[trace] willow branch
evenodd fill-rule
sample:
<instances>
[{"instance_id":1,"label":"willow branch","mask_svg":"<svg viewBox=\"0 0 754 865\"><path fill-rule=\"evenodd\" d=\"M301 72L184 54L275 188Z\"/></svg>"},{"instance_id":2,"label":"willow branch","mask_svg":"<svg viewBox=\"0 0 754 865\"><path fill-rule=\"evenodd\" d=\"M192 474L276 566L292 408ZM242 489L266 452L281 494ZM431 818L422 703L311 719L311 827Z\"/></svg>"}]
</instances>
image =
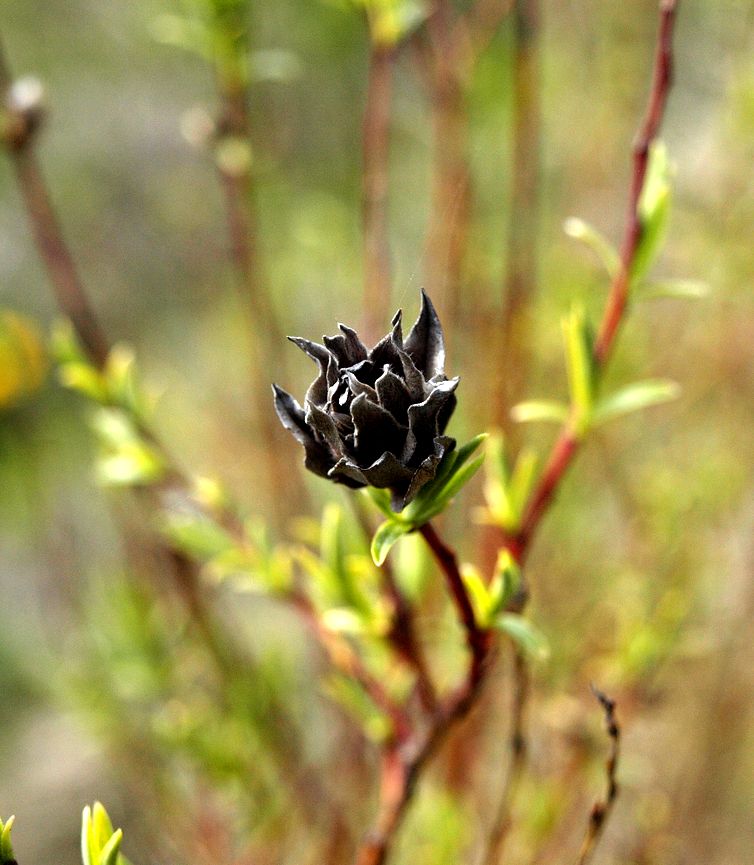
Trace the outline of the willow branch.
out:
<instances>
[{"instance_id":1,"label":"willow branch","mask_svg":"<svg viewBox=\"0 0 754 865\"><path fill-rule=\"evenodd\" d=\"M69 319L90 361L100 370L105 366L110 349L110 344L102 329L85 288L79 277L72 253L63 236L44 177L34 151L34 134L37 128L30 124L15 126L26 133L2 140L13 165L39 255L44 262L59 308ZM185 555L159 538L157 544L165 554L171 569L175 588L187 608L220 672L226 674L229 668L228 656L218 635L221 631L215 624L201 591L198 569ZM168 479L163 486L168 486L178 479L187 490L190 485L177 468L168 452L152 433L139 421L139 431L159 452L168 469ZM0 44L0 89L4 102L4 110L12 115L13 107L8 101L13 79ZM143 491L138 491L137 496L152 510L160 506L160 486Z\"/></svg>"},{"instance_id":2,"label":"willow branch","mask_svg":"<svg viewBox=\"0 0 754 865\"><path fill-rule=\"evenodd\" d=\"M672 80L673 59L672 42L678 0L663 0L660 4L660 24L655 53L653 79L647 108L633 148L633 168L627 220L620 255L620 266L612 282L594 348L594 364L598 371L606 365L626 310L632 269L642 236L642 226L639 210L639 202L645 182L651 145L656 140L663 117ZM525 558L532 538L544 514L548 508L579 447L579 442L570 425L566 423L556 441L541 478L526 507L520 530L513 539L506 539L505 545L514 550L521 561Z\"/></svg>"},{"instance_id":3,"label":"willow branch","mask_svg":"<svg viewBox=\"0 0 754 865\"><path fill-rule=\"evenodd\" d=\"M585 837L577 861L579 865L586 865L593 854L612 810L618 794L618 787L616 775L620 750L620 729L615 714L615 702L593 686L593 692L604 711L606 728L610 741L610 750L605 765L605 769L607 784L607 790L605 798L595 803L592 809Z\"/></svg>"},{"instance_id":4,"label":"willow branch","mask_svg":"<svg viewBox=\"0 0 754 865\"><path fill-rule=\"evenodd\" d=\"M20 109L17 114L11 102L12 77L0 42L0 93L3 103L0 109L6 115L3 119L6 128L2 143L5 147L13 167L39 254L45 266L60 309L71 321L81 342L96 365L100 368L104 366L109 350L108 342L80 277L73 258L67 245L33 147L39 123Z\"/></svg>"},{"instance_id":5,"label":"willow branch","mask_svg":"<svg viewBox=\"0 0 754 865\"><path fill-rule=\"evenodd\" d=\"M430 523L426 523L419 529L444 574L447 587L455 606L466 636L466 640L471 656L471 663L469 671L469 680L472 687L481 679L489 648L489 634L478 626L470 598L461 575L456 555L453 550L444 543Z\"/></svg>"},{"instance_id":6,"label":"willow branch","mask_svg":"<svg viewBox=\"0 0 754 865\"><path fill-rule=\"evenodd\" d=\"M428 522L419 529L445 576L447 585L465 631L471 655L467 674L462 684L439 705L426 732L412 736L400 745L382 750L380 797L377 816L372 830L365 839L357 854L356 865L384 865L415 792L416 786L426 765L452 730L471 710L479 697L491 655L491 642L488 634L477 625L471 604L462 579L455 553L444 543Z\"/></svg>"}]
</instances>

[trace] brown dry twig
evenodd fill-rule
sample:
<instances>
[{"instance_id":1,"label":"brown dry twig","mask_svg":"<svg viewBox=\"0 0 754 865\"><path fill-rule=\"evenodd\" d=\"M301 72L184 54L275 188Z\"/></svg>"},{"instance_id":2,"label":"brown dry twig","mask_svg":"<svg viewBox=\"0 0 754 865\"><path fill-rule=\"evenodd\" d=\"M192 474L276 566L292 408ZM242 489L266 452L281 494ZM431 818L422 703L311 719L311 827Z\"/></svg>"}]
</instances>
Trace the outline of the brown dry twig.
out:
<instances>
[{"instance_id":1,"label":"brown dry twig","mask_svg":"<svg viewBox=\"0 0 754 865\"><path fill-rule=\"evenodd\" d=\"M620 729L615 714L616 703L593 685L592 690L604 711L606 728L610 741L610 750L605 765L607 784L607 791L604 800L597 801L592 808L586 833L577 861L579 865L585 865L589 861L604 830L605 824L611 813L618 793L618 785L616 776L620 750Z\"/></svg>"}]
</instances>

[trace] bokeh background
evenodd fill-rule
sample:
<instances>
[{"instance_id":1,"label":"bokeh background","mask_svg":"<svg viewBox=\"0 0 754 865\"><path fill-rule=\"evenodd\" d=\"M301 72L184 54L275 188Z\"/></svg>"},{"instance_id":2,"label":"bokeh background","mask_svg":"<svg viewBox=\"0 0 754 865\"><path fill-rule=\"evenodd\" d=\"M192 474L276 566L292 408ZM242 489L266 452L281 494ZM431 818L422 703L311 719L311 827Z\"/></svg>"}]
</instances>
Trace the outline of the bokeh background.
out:
<instances>
[{"instance_id":1,"label":"bokeh background","mask_svg":"<svg viewBox=\"0 0 754 865\"><path fill-rule=\"evenodd\" d=\"M666 376L683 386L679 400L608 425L591 438L548 517L531 557L532 617L551 642L550 661L537 666L529 717L532 767L519 806L511 861L554 861L577 844L590 803L601 788L604 741L587 686L593 680L617 697L625 728L621 797L598 859L605 863L745 863L754 848L754 323L752 235L754 204L754 4L745 0L683 0L677 28L676 78L662 135L675 166L673 211L666 246L653 276L692 278L710 286L703 299L649 299L633 306L610 369L612 383ZM216 858L253 824L257 861L309 861L307 825L326 837L327 817L288 825L278 789L292 777L279 762L303 760L346 811L354 832L369 816L370 757L316 687L317 661L294 619L265 601L217 589L216 605L230 610L262 669L241 701L255 744L221 752L216 740L244 734L222 728L218 707L204 707L207 742L178 736L206 675L188 640L174 639L186 624L165 598L128 588L136 565L127 548L149 543L137 505L97 484L86 406L50 375L42 389L0 411L0 815L17 814L16 847L21 862L78 862L76 829L83 803L101 797L126 832L134 862ZM38 149L67 237L108 335L134 346L144 378L161 394L154 423L183 467L222 478L239 502L285 533L294 515L316 515L324 500L340 495L316 479L301 479L301 501L281 503L262 478L269 445L254 407L273 379L301 395L311 371L294 349L249 381L256 340L229 261L224 202L213 157L196 142L218 102L212 68L199 55L170 45L182 6L161 0L121 3L80 0L29 0L0 7L0 33L13 70L43 80L50 114ZM630 170L630 146L647 94L657 20L655 0L608 5L596 0L542 0L537 39L540 175L526 213L512 209L514 53L511 19L503 20L467 77L465 148L471 180L468 240L453 306L436 257L427 227L460 219L452 194L438 214L431 190L437 149L433 99L421 72L420 47L402 46L394 65L388 196L393 291L385 308L415 314L422 284L449 309L450 371L463 377L455 433L462 437L500 421L498 382L513 378L522 396L561 397L565 391L559 320L576 298L596 317L608 282L589 251L564 236L563 221L578 214L616 242L621 236ZM260 0L251 5L251 164L262 268L280 330L317 339L338 321L363 322L362 131L371 41L362 8L342 0ZM507 677L502 667L488 696L489 717L462 784L454 777L419 803L404 861L453 862L467 846L501 782ZM0 303L49 328L57 314L7 160L0 163ZM497 350L484 323L504 304L511 224L524 219L537 259L529 284L526 347L512 358ZM474 559L480 538L468 515L481 499L477 483L446 522L464 557ZM423 622L428 646L454 637L436 611ZM553 429L534 426L511 434L545 451ZM300 461L295 444L280 436L277 456L292 466ZM263 858L264 844L284 850L283 858ZM273 723L282 704L289 729Z\"/></svg>"}]
</instances>

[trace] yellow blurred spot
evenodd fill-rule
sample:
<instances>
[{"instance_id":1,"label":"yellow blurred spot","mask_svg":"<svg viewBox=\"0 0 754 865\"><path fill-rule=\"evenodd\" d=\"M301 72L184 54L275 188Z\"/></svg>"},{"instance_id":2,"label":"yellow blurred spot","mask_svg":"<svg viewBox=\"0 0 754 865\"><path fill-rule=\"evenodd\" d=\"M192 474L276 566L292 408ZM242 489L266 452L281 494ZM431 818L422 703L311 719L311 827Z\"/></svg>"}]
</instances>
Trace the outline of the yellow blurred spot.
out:
<instances>
[{"instance_id":1,"label":"yellow blurred spot","mask_svg":"<svg viewBox=\"0 0 754 865\"><path fill-rule=\"evenodd\" d=\"M32 393L39 389L45 379L48 368L48 360L40 331L33 321L10 310L0 310L0 409L13 406Z\"/></svg>"}]
</instances>

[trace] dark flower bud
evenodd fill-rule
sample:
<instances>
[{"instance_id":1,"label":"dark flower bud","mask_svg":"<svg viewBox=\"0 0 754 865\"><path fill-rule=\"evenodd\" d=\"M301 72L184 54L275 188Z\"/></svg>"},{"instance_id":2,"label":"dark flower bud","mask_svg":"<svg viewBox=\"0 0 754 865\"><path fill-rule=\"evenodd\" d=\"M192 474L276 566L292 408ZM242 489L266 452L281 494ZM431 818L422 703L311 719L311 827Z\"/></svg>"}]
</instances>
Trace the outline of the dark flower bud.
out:
<instances>
[{"instance_id":1,"label":"dark flower bud","mask_svg":"<svg viewBox=\"0 0 754 865\"><path fill-rule=\"evenodd\" d=\"M282 423L305 448L305 466L317 474L353 488L372 486L390 489L393 508L400 511L435 474L441 459L455 447L455 440L443 434L457 402L454 393L460 379L447 379L444 373L445 349L441 324L429 297L422 291L422 306L419 316L404 342L399 309L392 321L393 329L368 352L354 330L340 323L340 335L323 338L324 346L295 336L289 338L319 366L319 374L306 393L303 409L290 394L273 384L276 411Z\"/></svg>"}]
</instances>

